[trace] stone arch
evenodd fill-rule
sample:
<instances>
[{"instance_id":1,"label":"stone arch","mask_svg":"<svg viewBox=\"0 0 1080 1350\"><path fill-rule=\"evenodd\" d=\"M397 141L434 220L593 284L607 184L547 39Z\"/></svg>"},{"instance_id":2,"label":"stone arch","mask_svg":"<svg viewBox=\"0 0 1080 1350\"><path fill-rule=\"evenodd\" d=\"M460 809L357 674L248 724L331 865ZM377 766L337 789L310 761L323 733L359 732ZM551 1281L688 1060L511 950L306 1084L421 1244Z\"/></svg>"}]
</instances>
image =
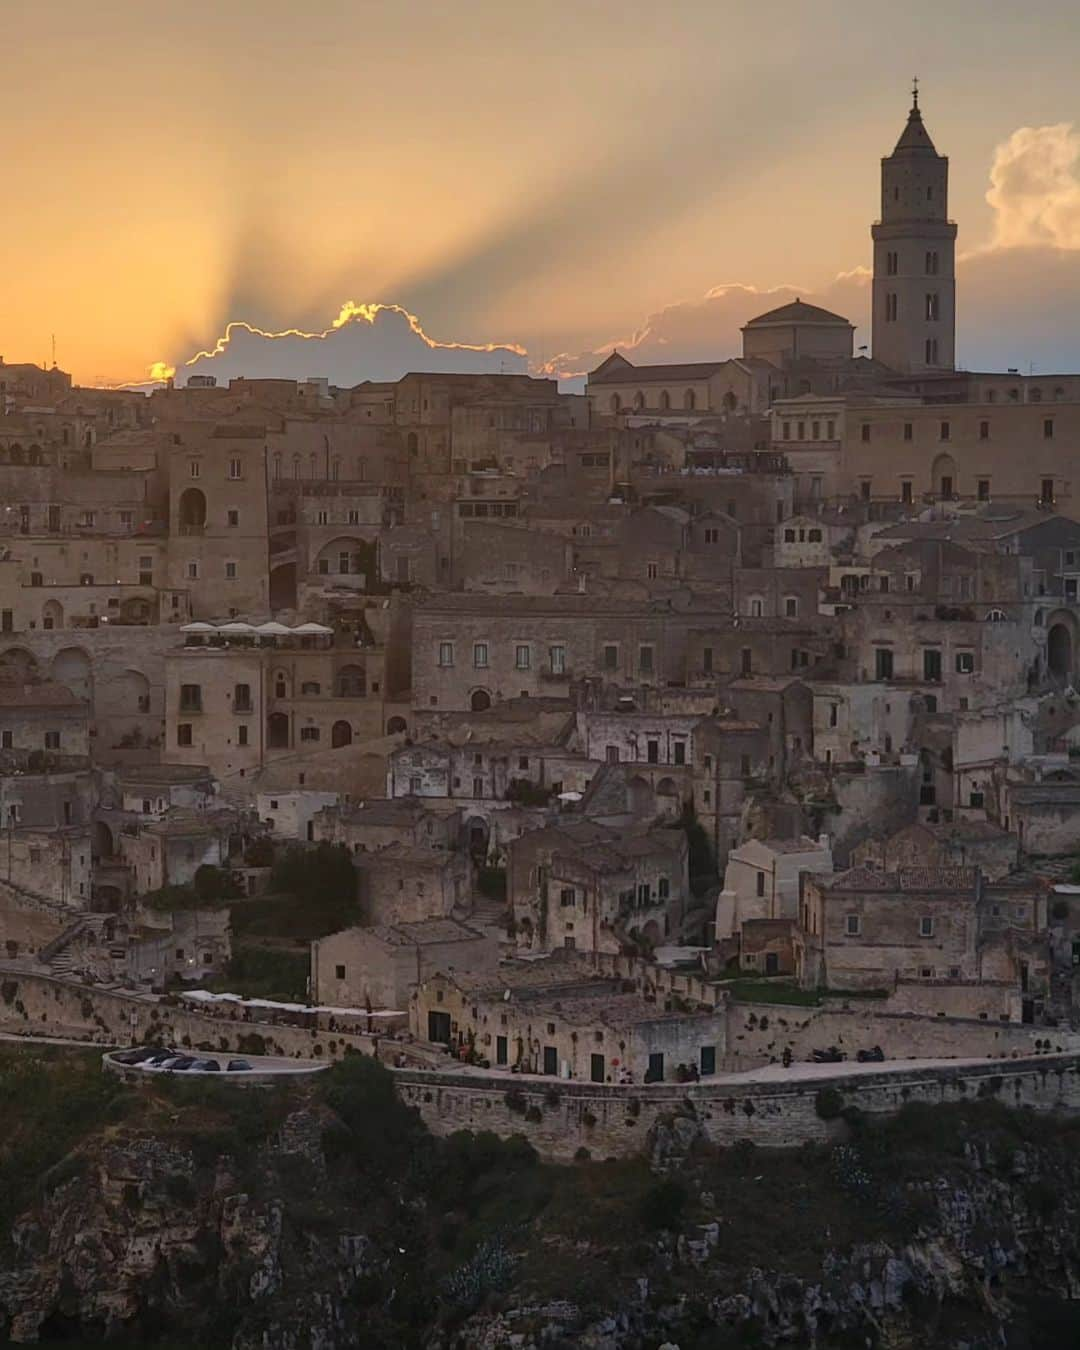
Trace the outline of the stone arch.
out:
<instances>
[{"instance_id":1,"label":"stone arch","mask_svg":"<svg viewBox=\"0 0 1080 1350\"><path fill-rule=\"evenodd\" d=\"M1050 616L1047 632L1047 652L1046 657L1048 673L1053 680L1062 684L1071 681L1074 669L1076 645L1076 624L1071 615L1059 611Z\"/></svg>"},{"instance_id":2,"label":"stone arch","mask_svg":"<svg viewBox=\"0 0 1080 1350\"><path fill-rule=\"evenodd\" d=\"M722 398L722 406L725 412L732 413L736 411L737 407L737 397L734 392L729 390Z\"/></svg>"},{"instance_id":3,"label":"stone arch","mask_svg":"<svg viewBox=\"0 0 1080 1350\"><path fill-rule=\"evenodd\" d=\"M660 401L660 409L663 411L669 411L671 408L671 398L670 393L666 390L661 392Z\"/></svg>"},{"instance_id":4,"label":"stone arch","mask_svg":"<svg viewBox=\"0 0 1080 1350\"><path fill-rule=\"evenodd\" d=\"M347 535L336 537L321 547L315 558L313 570L319 575L352 576L363 576L366 587L370 585L375 573L375 545L359 536Z\"/></svg>"},{"instance_id":5,"label":"stone arch","mask_svg":"<svg viewBox=\"0 0 1080 1350\"><path fill-rule=\"evenodd\" d=\"M148 596L128 596L121 602L119 619L121 623L133 626L149 626L154 619L154 603Z\"/></svg>"},{"instance_id":6,"label":"stone arch","mask_svg":"<svg viewBox=\"0 0 1080 1350\"><path fill-rule=\"evenodd\" d=\"M390 718L386 725L386 730L387 734L395 734L407 732L407 723L405 718L397 715Z\"/></svg>"},{"instance_id":7,"label":"stone arch","mask_svg":"<svg viewBox=\"0 0 1080 1350\"><path fill-rule=\"evenodd\" d=\"M54 599L50 599L42 607L42 629L49 631L64 628L64 610L60 602Z\"/></svg>"},{"instance_id":8,"label":"stone arch","mask_svg":"<svg viewBox=\"0 0 1080 1350\"><path fill-rule=\"evenodd\" d=\"M6 650L0 655L0 670L6 674L10 673L16 682L26 683L31 681L37 677L39 670L37 658L27 649L19 647L14 647Z\"/></svg>"},{"instance_id":9,"label":"stone arch","mask_svg":"<svg viewBox=\"0 0 1080 1350\"><path fill-rule=\"evenodd\" d=\"M128 668L117 679L109 681L107 688L118 711L127 714L149 714L151 707L151 688L149 680L142 672Z\"/></svg>"},{"instance_id":10,"label":"stone arch","mask_svg":"<svg viewBox=\"0 0 1080 1350\"><path fill-rule=\"evenodd\" d=\"M338 697L365 697L367 692L366 668L362 665L357 663L352 663L340 668L336 676L335 689Z\"/></svg>"},{"instance_id":11,"label":"stone arch","mask_svg":"<svg viewBox=\"0 0 1080 1350\"><path fill-rule=\"evenodd\" d=\"M85 650L75 647L67 647L56 653L51 664L51 675L54 680L67 686L76 697L89 702L93 697L93 672L91 658Z\"/></svg>"},{"instance_id":12,"label":"stone arch","mask_svg":"<svg viewBox=\"0 0 1080 1350\"><path fill-rule=\"evenodd\" d=\"M93 827L93 848L92 852L95 859L108 859L113 857L115 853L115 843L113 833L108 824L101 820L95 820Z\"/></svg>"},{"instance_id":13,"label":"stone arch","mask_svg":"<svg viewBox=\"0 0 1080 1350\"><path fill-rule=\"evenodd\" d=\"M488 710L492 705L492 700L489 691L483 688L477 688L472 691L470 695L470 710L474 712L482 712Z\"/></svg>"},{"instance_id":14,"label":"stone arch","mask_svg":"<svg viewBox=\"0 0 1080 1350\"><path fill-rule=\"evenodd\" d=\"M677 786L674 779L669 776L665 776L659 780L656 786L656 791L657 795L662 797L677 798L679 794Z\"/></svg>"},{"instance_id":15,"label":"stone arch","mask_svg":"<svg viewBox=\"0 0 1080 1350\"><path fill-rule=\"evenodd\" d=\"M206 497L200 488L188 487L181 493L178 506L178 521L181 533L191 533L202 530L205 526L207 514Z\"/></svg>"},{"instance_id":16,"label":"stone arch","mask_svg":"<svg viewBox=\"0 0 1080 1350\"><path fill-rule=\"evenodd\" d=\"M297 609L297 584L296 563L290 562L272 567L269 574L269 602L271 610L276 611Z\"/></svg>"},{"instance_id":17,"label":"stone arch","mask_svg":"<svg viewBox=\"0 0 1080 1350\"><path fill-rule=\"evenodd\" d=\"M634 395L633 407L637 411L642 411L646 406L646 399L643 391L639 390Z\"/></svg>"},{"instance_id":18,"label":"stone arch","mask_svg":"<svg viewBox=\"0 0 1080 1350\"><path fill-rule=\"evenodd\" d=\"M288 713L280 712L273 712L267 718L267 743L269 749L285 749L289 747L290 741L290 730Z\"/></svg>"},{"instance_id":19,"label":"stone arch","mask_svg":"<svg viewBox=\"0 0 1080 1350\"><path fill-rule=\"evenodd\" d=\"M688 411L695 411L696 403L696 397L695 393L691 388L684 392L683 403L684 409Z\"/></svg>"},{"instance_id":20,"label":"stone arch","mask_svg":"<svg viewBox=\"0 0 1080 1350\"><path fill-rule=\"evenodd\" d=\"M933 463L931 475L932 481L932 492L944 498L949 499L956 495L958 490L958 478L956 461L951 454L943 452L936 457Z\"/></svg>"},{"instance_id":21,"label":"stone arch","mask_svg":"<svg viewBox=\"0 0 1080 1350\"><path fill-rule=\"evenodd\" d=\"M342 748L351 745L353 738L352 727L348 721L342 719L334 722L331 733L331 748Z\"/></svg>"}]
</instances>

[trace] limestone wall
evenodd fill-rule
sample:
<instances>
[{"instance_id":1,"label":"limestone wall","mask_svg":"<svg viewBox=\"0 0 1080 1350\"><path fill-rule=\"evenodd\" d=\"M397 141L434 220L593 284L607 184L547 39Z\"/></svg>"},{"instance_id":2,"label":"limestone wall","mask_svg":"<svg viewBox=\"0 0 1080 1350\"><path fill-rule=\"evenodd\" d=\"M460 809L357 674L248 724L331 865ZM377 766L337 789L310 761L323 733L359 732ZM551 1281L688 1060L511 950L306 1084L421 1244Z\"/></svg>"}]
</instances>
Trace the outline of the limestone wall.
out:
<instances>
[{"instance_id":1,"label":"limestone wall","mask_svg":"<svg viewBox=\"0 0 1080 1350\"><path fill-rule=\"evenodd\" d=\"M501 1078L403 1069L394 1071L401 1097L417 1108L431 1131L444 1136L462 1129L524 1135L545 1158L567 1161L584 1148L595 1158L626 1156L642 1150L651 1127L678 1114L692 1119L710 1141L724 1146L745 1139L763 1147L795 1147L807 1141L824 1141L844 1126L821 1118L818 1110L819 1092L831 1088L840 1094L843 1104L869 1114L891 1114L910 1102L938 1104L993 1096L1007 1105L1044 1111L1080 1109L1080 1054L1064 1054L971 1065L964 1064L734 1084L731 1080L682 1085L666 1084L628 1088L505 1076Z\"/></svg>"}]
</instances>

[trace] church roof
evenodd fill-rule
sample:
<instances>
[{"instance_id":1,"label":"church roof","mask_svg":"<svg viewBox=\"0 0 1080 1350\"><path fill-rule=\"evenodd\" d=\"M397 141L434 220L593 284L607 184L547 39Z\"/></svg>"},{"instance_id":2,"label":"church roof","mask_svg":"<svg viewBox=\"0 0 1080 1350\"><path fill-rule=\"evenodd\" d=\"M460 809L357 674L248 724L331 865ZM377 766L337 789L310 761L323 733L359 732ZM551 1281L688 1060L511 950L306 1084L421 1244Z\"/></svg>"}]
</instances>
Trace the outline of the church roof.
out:
<instances>
[{"instance_id":1,"label":"church roof","mask_svg":"<svg viewBox=\"0 0 1080 1350\"><path fill-rule=\"evenodd\" d=\"M909 112L907 123L896 145L893 153L904 152L927 152L936 155L936 149L930 136L923 123L920 109L916 101Z\"/></svg>"},{"instance_id":2,"label":"church roof","mask_svg":"<svg viewBox=\"0 0 1080 1350\"><path fill-rule=\"evenodd\" d=\"M850 321L844 317L817 306L797 300L767 312L748 321L745 327L750 328L772 324L809 323L826 323L851 327Z\"/></svg>"},{"instance_id":3,"label":"church roof","mask_svg":"<svg viewBox=\"0 0 1080 1350\"><path fill-rule=\"evenodd\" d=\"M611 366L606 363L588 376L589 384L665 381L689 381L707 379L727 364L726 360L710 362L635 366L629 363Z\"/></svg>"}]
</instances>

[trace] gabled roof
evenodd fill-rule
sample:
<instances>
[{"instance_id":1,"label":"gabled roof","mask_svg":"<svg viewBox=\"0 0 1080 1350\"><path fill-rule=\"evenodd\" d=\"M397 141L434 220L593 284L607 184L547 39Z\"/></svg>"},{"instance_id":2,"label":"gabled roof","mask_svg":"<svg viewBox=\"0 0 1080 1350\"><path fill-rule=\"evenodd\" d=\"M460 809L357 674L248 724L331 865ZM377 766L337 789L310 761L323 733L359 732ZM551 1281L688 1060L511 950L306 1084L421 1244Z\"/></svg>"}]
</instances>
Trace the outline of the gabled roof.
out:
<instances>
[{"instance_id":1,"label":"gabled roof","mask_svg":"<svg viewBox=\"0 0 1080 1350\"><path fill-rule=\"evenodd\" d=\"M635 366L627 362L611 365L607 362L588 376L588 384L646 382L665 382L690 381L707 379L728 364L726 360L711 362Z\"/></svg>"},{"instance_id":2,"label":"gabled roof","mask_svg":"<svg viewBox=\"0 0 1080 1350\"><path fill-rule=\"evenodd\" d=\"M808 304L797 298L794 302L779 307L749 320L744 328L752 328L775 324L806 323L825 323L833 325L842 325L849 328L853 327L848 319L818 306Z\"/></svg>"}]
</instances>

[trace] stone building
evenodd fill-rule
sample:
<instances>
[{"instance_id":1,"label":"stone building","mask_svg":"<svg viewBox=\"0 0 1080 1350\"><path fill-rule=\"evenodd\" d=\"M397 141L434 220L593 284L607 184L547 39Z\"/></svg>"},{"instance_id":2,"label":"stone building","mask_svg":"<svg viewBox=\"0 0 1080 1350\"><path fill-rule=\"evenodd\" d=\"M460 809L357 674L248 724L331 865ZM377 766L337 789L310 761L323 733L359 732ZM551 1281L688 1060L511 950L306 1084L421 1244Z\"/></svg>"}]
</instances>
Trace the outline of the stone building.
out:
<instances>
[{"instance_id":1,"label":"stone building","mask_svg":"<svg viewBox=\"0 0 1080 1350\"><path fill-rule=\"evenodd\" d=\"M554 825L522 836L511 844L508 853L508 888L517 943L521 948L541 952L563 947L576 950L618 952L626 945L638 943L654 948L678 933L688 897L688 845L682 829L612 828L568 817Z\"/></svg>"},{"instance_id":2,"label":"stone building","mask_svg":"<svg viewBox=\"0 0 1080 1350\"><path fill-rule=\"evenodd\" d=\"M697 1013L683 1012L657 999L651 1002L634 993L621 993L621 981L598 978L585 967L551 958L546 961L500 965L494 972L472 976L437 973L418 985L410 1007L410 1027L415 1035L446 1044L459 1054L521 1073L605 1083L676 1081L679 1068L693 1067L702 1077L713 1074L727 1051L726 1023L724 1010Z\"/></svg>"},{"instance_id":3,"label":"stone building","mask_svg":"<svg viewBox=\"0 0 1080 1350\"><path fill-rule=\"evenodd\" d=\"M497 941L452 918L436 918L414 923L404 922L374 928L352 927L311 943L311 993L317 1004L334 1007L405 1010L416 987L438 973L452 978L458 975L493 974L498 960Z\"/></svg>"},{"instance_id":4,"label":"stone building","mask_svg":"<svg viewBox=\"0 0 1080 1350\"><path fill-rule=\"evenodd\" d=\"M746 922L760 920L796 920L798 915L801 874L830 875L834 868L828 837L815 840L806 837L791 839L748 839L728 853L723 886L716 903L715 934L717 941L740 934Z\"/></svg>"},{"instance_id":5,"label":"stone building","mask_svg":"<svg viewBox=\"0 0 1080 1350\"><path fill-rule=\"evenodd\" d=\"M394 843L372 852L355 854L354 862L358 870L358 896L366 922L373 926L418 922L469 914L473 898L473 867L467 854L423 846Z\"/></svg>"}]
</instances>

